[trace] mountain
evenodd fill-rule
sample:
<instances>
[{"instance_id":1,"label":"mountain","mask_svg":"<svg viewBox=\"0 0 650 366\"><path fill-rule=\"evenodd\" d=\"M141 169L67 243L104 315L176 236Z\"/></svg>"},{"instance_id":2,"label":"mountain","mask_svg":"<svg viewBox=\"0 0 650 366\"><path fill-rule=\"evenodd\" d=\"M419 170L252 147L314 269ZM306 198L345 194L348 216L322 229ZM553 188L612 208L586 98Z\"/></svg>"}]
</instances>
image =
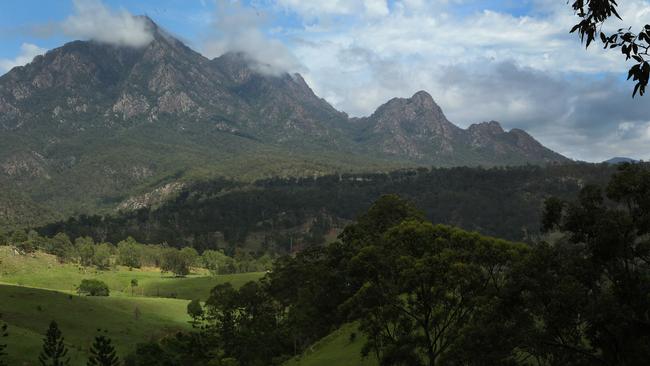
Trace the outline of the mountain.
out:
<instances>
[{"instance_id":1,"label":"mountain","mask_svg":"<svg viewBox=\"0 0 650 366\"><path fill-rule=\"evenodd\" d=\"M635 163L639 161L640 160L637 160L625 157L615 157L613 158L612 158L603 162L603 163L612 164L632 163Z\"/></svg>"},{"instance_id":2,"label":"mountain","mask_svg":"<svg viewBox=\"0 0 650 366\"><path fill-rule=\"evenodd\" d=\"M560 162L569 160L546 148L524 131L517 129L506 132L497 121L474 124L465 130L458 127L448 120L441 109L427 92L419 91L410 98L395 98L380 107L369 117L358 119L354 122L360 127L355 140L367 145L377 147L381 153L396 156L423 163L442 166L465 165L495 165Z\"/></svg>"},{"instance_id":3,"label":"mountain","mask_svg":"<svg viewBox=\"0 0 650 366\"><path fill-rule=\"evenodd\" d=\"M154 38L147 46L139 48L121 47L90 41L75 41L36 57L30 64L15 68L0 77L0 184L6 188L0 195L0 226L30 225L73 214L128 208L131 202L160 202L173 195L188 181L217 176L246 181L273 176L312 176L338 171L381 171L416 166L495 165L560 162L568 159L547 149L522 130L505 131L495 122L473 125L465 130L453 125L427 92L419 92L407 99L394 98L366 118L350 118L316 95L299 74L268 75L259 72L254 61L240 53L228 53L211 60L194 51L146 18Z\"/></svg>"}]
</instances>

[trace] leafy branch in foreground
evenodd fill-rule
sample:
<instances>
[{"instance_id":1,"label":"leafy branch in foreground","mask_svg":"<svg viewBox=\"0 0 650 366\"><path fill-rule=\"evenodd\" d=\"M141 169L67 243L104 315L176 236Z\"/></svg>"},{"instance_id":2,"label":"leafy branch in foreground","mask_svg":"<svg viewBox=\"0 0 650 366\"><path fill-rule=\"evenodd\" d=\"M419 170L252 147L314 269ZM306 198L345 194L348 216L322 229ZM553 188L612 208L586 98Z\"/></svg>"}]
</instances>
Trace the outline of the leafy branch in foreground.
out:
<instances>
[{"instance_id":1,"label":"leafy branch in foreground","mask_svg":"<svg viewBox=\"0 0 650 366\"><path fill-rule=\"evenodd\" d=\"M570 33L578 32L583 43L588 47L598 36L604 45L605 49L611 49L620 48L622 54L626 56L626 61L631 59L637 63L629 69L628 78L636 82L633 93L633 98L638 93L643 96L650 77L650 24L646 24L638 33L632 32L632 27L618 29L615 33L608 35L601 30L605 21L612 16L622 20L617 10L618 3L614 0L575 0L572 6L577 16L583 19L571 29Z\"/></svg>"}]
</instances>

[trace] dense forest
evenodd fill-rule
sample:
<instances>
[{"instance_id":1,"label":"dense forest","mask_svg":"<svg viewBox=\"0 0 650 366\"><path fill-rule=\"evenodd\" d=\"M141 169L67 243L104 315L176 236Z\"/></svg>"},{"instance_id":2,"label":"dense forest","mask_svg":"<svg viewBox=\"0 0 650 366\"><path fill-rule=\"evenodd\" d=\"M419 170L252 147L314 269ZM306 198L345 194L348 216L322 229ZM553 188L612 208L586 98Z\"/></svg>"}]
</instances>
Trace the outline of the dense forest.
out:
<instances>
[{"instance_id":1,"label":"dense forest","mask_svg":"<svg viewBox=\"0 0 650 366\"><path fill-rule=\"evenodd\" d=\"M333 229L341 229L370 207L372 203L384 194L397 194L416 205L430 222L452 225L484 234L512 240L529 241L539 235L541 212L544 200L551 196L566 198L572 197L586 184L604 185L616 168L606 164L568 164L563 165L507 167L503 168L439 168L397 171L383 174L341 174L310 178L280 178L257 181L253 184L245 184L221 179L201 182L186 187L173 199L158 207L140 209L108 216L81 216L42 227L38 230L41 235L51 236L63 231L71 237L92 237L95 241L116 243L130 236L143 243L166 243L172 246L192 246L200 251L206 249L223 249L229 254L234 253L236 247L245 247L250 234L257 233L262 237L260 251L265 252L282 253L324 243L324 235Z\"/></svg>"}]
</instances>

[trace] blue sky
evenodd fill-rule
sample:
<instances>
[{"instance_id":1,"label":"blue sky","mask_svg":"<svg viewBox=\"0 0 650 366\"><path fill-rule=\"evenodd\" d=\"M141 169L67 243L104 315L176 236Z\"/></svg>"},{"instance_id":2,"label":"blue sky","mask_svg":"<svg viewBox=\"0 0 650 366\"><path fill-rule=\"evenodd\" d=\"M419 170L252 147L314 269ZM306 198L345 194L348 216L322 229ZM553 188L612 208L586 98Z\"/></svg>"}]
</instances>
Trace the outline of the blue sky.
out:
<instances>
[{"instance_id":1,"label":"blue sky","mask_svg":"<svg viewBox=\"0 0 650 366\"><path fill-rule=\"evenodd\" d=\"M619 154L650 160L650 105L648 97L630 99L632 84L624 81L627 65L618 54L592 47L587 52L568 31L576 19L565 0L227 0L3 0L0 4L0 75L14 66L28 63L35 55L74 39L85 39L139 46L148 38L125 17L146 14L161 26L207 57L215 57L226 51L243 51L270 66L261 72L300 72L317 94L325 98L337 108L355 116L366 115L393 96L407 97L419 90L427 90L441 106L451 121L463 127L486 120L498 120L507 128L524 128L549 147L576 159L599 161ZM609 22L606 29L629 25L637 27L650 22L650 0L627 0L619 7L625 23Z\"/></svg>"}]
</instances>

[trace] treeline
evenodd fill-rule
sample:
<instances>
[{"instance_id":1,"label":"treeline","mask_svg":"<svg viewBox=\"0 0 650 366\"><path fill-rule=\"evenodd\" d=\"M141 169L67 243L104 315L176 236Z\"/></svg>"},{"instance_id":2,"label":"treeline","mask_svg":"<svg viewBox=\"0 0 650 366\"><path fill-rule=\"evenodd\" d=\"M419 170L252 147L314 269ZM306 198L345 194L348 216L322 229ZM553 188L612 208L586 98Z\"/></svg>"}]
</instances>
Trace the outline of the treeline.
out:
<instances>
[{"instance_id":1,"label":"treeline","mask_svg":"<svg viewBox=\"0 0 650 366\"><path fill-rule=\"evenodd\" d=\"M363 356L376 358L380 365L430 366L435 365L576 365L645 365L650 357L650 240L650 171L638 165L624 165L604 189L591 185L584 186L575 200L547 199L542 220L545 230L553 234L531 245L505 241L447 226L430 224L418 209L394 195L381 197L355 224L346 227L340 242L303 251L294 257L283 257L263 280L235 289L227 284L216 286L203 306L195 301L189 309L197 330L139 345L130 359L136 365L279 365L346 322L356 322L364 336Z\"/></svg>"},{"instance_id":2,"label":"treeline","mask_svg":"<svg viewBox=\"0 0 650 366\"><path fill-rule=\"evenodd\" d=\"M237 247L242 247L251 233L260 233L263 237L260 250L285 254L293 249L321 245L332 228L341 228L369 208L370 204L385 194L396 194L415 203L431 222L452 225L484 234L514 240L530 241L539 234L540 213L545 199L551 196L566 198L576 195L582 186L589 183L604 185L616 168L606 164L567 164L569 165L527 166L484 169L470 168L420 169L379 174L343 174L312 178L280 178L258 181L252 185L228 184L221 180L199 183L187 187L173 200L157 208L145 208L112 216L81 216L37 229L41 234L50 236L62 231L73 237L90 236L96 240L117 242L129 236L144 242L166 242L181 246L191 246L199 250L220 248L232 255Z\"/></svg>"},{"instance_id":3,"label":"treeline","mask_svg":"<svg viewBox=\"0 0 650 366\"><path fill-rule=\"evenodd\" d=\"M9 235L0 233L0 245L12 245L21 255L28 255L38 250L55 256L60 263L75 263L85 267L95 267L99 270L109 270L117 264L131 268L152 267L160 268L162 272L168 272L180 276L188 275L192 268L205 268L213 275L266 271L272 267L273 257L267 254L255 256L251 253L240 250L235 251L234 256L229 256L218 250L207 250L200 254L192 247L177 248L162 244L145 244L137 242L134 238L128 237L114 245L109 242L96 243L93 238L86 236L77 238L72 241L66 233L58 233L51 237L42 236L34 230L27 232L20 230L16 230Z\"/></svg>"}]
</instances>

